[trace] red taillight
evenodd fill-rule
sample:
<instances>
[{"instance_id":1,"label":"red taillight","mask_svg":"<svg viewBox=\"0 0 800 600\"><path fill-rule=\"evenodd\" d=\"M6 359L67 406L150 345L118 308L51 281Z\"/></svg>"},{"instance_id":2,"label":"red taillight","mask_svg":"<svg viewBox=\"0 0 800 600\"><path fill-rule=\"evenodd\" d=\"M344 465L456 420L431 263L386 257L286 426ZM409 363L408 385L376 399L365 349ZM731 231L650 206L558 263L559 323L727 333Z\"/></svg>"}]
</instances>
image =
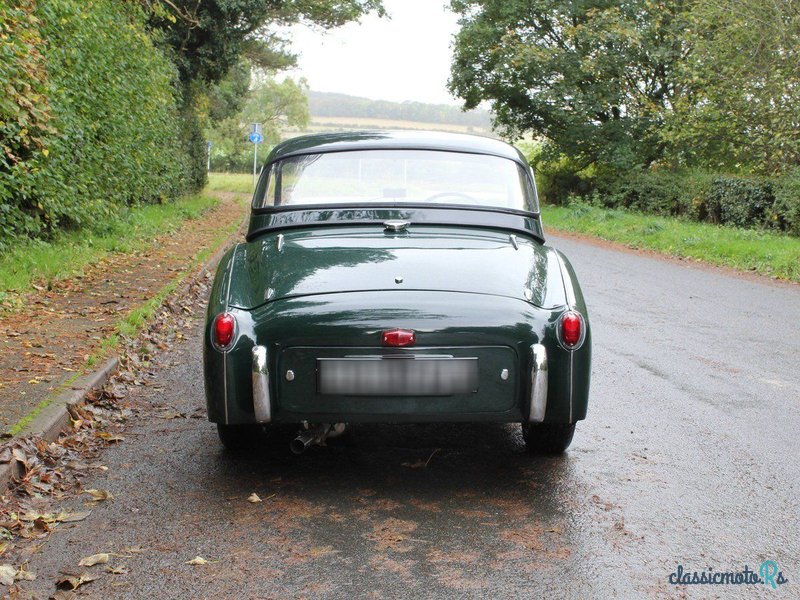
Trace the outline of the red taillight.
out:
<instances>
[{"instance_id":1,"label":"red taillight","mask_svg":"<svg viewBox=\"0 0 800 600\"><path fill-rule=\"evenodd\" d=\"M236 324L235 319L230 313L221 313L215 318L213 326L213 336L215 345L221 349L227 349L233 341L235 336L235 328Z\"/></svg>"},{"instance_id":2,"label":"red taillight","mask_svg":"<svg viewBox=\"0 0 800 600\"><path fill-rule=\"evenodd\" d=\"M583 321L581 317L578 313L570 311L563 314L560 321L561 333L561 342L569 349L573 349L581 342L583 335Z\"/></svg>"},{"instance_id":3,"label":"red taillight","mask_svg":"<svg viewBox=\"0 0 800 600\"><path fill-rule=\"evenodd\" d=\"M386 330L382 334L382 343L387 346L398 347L402 347L414 345L416 338L414 330L400 329Z\"/></svg>"}]
</instances>

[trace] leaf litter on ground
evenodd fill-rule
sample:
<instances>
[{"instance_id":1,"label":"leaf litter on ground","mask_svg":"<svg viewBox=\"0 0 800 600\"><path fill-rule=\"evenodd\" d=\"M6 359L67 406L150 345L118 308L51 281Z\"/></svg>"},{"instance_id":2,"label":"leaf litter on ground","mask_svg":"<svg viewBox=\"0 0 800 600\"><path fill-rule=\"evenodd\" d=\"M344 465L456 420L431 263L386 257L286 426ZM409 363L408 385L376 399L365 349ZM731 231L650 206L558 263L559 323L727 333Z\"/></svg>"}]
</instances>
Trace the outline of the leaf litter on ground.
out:
<instances>
[{"instance_id":1,"label":"leaf litter on ground","mask_svg":"<svg viewBox=\"0 0 800 600\"><path fill-rule=\"evenodd\" d=\"M105 386L89 392L82 403L68 407L72 428L62 433L54 443L36 437L12 438L0 444L0 464L11 464L16 474L7 493L0 496L0 553L5 561L0 572L6 581L12 572L17 581L35 577L32 572L12 566L15 560L30 553L25 545L47 537L60 524L77 523L86 519L93 511L71 509L60 505L63 501L76 499L83 494L89 494L97 504L112 499L113 495L106 490L95 488L85 489L81 481L98 469L104 471L108 468L98 464L97 457L104 448L123 441L122 428L143 411L156 412L152 406L131 405L128 392L133 386L149 385L154 375L149 368L155 356L185 337L180 332L190 327L206 293L212 276L205 271L180 298L170 298L136 338L121 336L118 348L120 363L118 371ZM62 600L75 597L74 590L96 578L86 573L68 573L58 581L58 590L52 597ZM122 574L128 570L123 566L109 566L105 569L110 573ZM195 411L191 417L204 415Z\"/></svg>"},{"instance_id":2,"label":"leaf litter on ground","mask_svg":"<svg viewBox=\"0 0 800 600\"><path fill-rule=\"evenodd\" d=\"M110 558L110 553L100 553L82 558L77 565L84 567L91 567L100 564L105 564L109 562Z\"/></svg>"}]
</instances>

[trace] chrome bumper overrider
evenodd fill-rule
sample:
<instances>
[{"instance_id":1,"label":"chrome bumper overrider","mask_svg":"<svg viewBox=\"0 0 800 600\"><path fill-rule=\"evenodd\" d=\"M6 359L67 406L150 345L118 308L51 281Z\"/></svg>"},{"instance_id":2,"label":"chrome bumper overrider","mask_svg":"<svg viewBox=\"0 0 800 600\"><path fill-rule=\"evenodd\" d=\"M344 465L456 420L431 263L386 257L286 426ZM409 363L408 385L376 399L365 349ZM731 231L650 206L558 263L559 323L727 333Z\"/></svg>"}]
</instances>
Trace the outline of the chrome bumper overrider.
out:
<instances>
[{"instance_id":1,"label":"chrome bumper overrider","mask_svg":"<svg viewBox=\"0 0 800 600\"><path fill-rule=\"evenodd\" d=\"M253 399L255 419L257 423L269 423L271 420L271 402L269 386L269 376L267 354L267 348L264 346L254 346L252 350L252 377Z\"/></svg>"},{"instance_id":2,"label":"chrome bumper overrider","mask_svg":"<svg viewBox=\"0 0 800 600\"><path fill-rule=\"evenodd\" d=\"M541 422L544 420L547 402L548 382L548 368L546 348L541 344L534 344L532 347L533 364L531 374L531 388L529 418L528 422Z\"/></svg>"}]
</instances>

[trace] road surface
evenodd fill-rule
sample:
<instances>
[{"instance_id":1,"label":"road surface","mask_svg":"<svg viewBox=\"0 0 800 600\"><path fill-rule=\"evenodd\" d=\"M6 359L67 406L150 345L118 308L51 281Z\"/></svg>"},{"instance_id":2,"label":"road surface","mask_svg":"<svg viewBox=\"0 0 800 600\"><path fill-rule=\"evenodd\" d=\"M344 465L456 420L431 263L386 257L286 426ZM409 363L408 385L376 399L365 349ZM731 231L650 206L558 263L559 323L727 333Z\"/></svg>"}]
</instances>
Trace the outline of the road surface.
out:
<instances>
[{"instance_id":1,"label":"road surface","mask_svg":"<svg viewBox=\"0 0 800 600\"><path fill-rule=\"evenodd\" d=\"M109 470L87 480L84 486L110 490L115 498L96 507L87 521L59 527L28 564L38 577L24 588L47 598L61 569L74 569L81 557L101 552L115 553L110 564L124 567L128 574L107 574L100 565L87 570L98 578L80 589L82 596L102 598L534 598L765 597L764 585L673 586L667 579L680 565L686 570L740 571L773 559L788 580L768 597L800 598L800 520L798 438L800 427L800 288L563 238L550 240L573 261L590 308L595 350L589 419L579 424L572 448L561 458L535 458L525 454L518 426L360 426L347 436L296 458L288 452L288 435L279 433L258 457L234 459L221 452L213 426L202 419L164 419L165 410L190 414L204 406L199 339L201 324L154 367L155 385L132 390L133 405L150 406L126 432L124 442L106 450L100 458ZM204 565L185 564L197 555L210 562ZM253 492L263 501L247 502Z\"/></svg>"}]
</instances>

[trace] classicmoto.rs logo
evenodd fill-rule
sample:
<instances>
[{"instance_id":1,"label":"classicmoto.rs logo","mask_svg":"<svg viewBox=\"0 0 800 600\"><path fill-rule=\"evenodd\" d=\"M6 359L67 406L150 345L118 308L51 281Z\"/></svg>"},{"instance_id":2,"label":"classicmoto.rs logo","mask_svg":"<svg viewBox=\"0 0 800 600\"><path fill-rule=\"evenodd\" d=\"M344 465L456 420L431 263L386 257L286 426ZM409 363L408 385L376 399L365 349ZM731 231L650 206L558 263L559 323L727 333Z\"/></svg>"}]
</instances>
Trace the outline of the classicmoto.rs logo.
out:
<instances>
[{"instance_id":1,"label":"classicmoto.rs logo","mask_svg":"<svg viewBox=\"0 0 800 600\"><path fill-rule=\"evenodd\" d=\"M669 575L668 580L670 584L679 585L765 585L774 589L789 582L780 570L776 561L767 560L762 562L757 571L750 569L746 564L741 571L714 571L713 567L700 571L693 571L685 570L683 566L679 564L674 572Z\"/></svg>"}]
</instances>

